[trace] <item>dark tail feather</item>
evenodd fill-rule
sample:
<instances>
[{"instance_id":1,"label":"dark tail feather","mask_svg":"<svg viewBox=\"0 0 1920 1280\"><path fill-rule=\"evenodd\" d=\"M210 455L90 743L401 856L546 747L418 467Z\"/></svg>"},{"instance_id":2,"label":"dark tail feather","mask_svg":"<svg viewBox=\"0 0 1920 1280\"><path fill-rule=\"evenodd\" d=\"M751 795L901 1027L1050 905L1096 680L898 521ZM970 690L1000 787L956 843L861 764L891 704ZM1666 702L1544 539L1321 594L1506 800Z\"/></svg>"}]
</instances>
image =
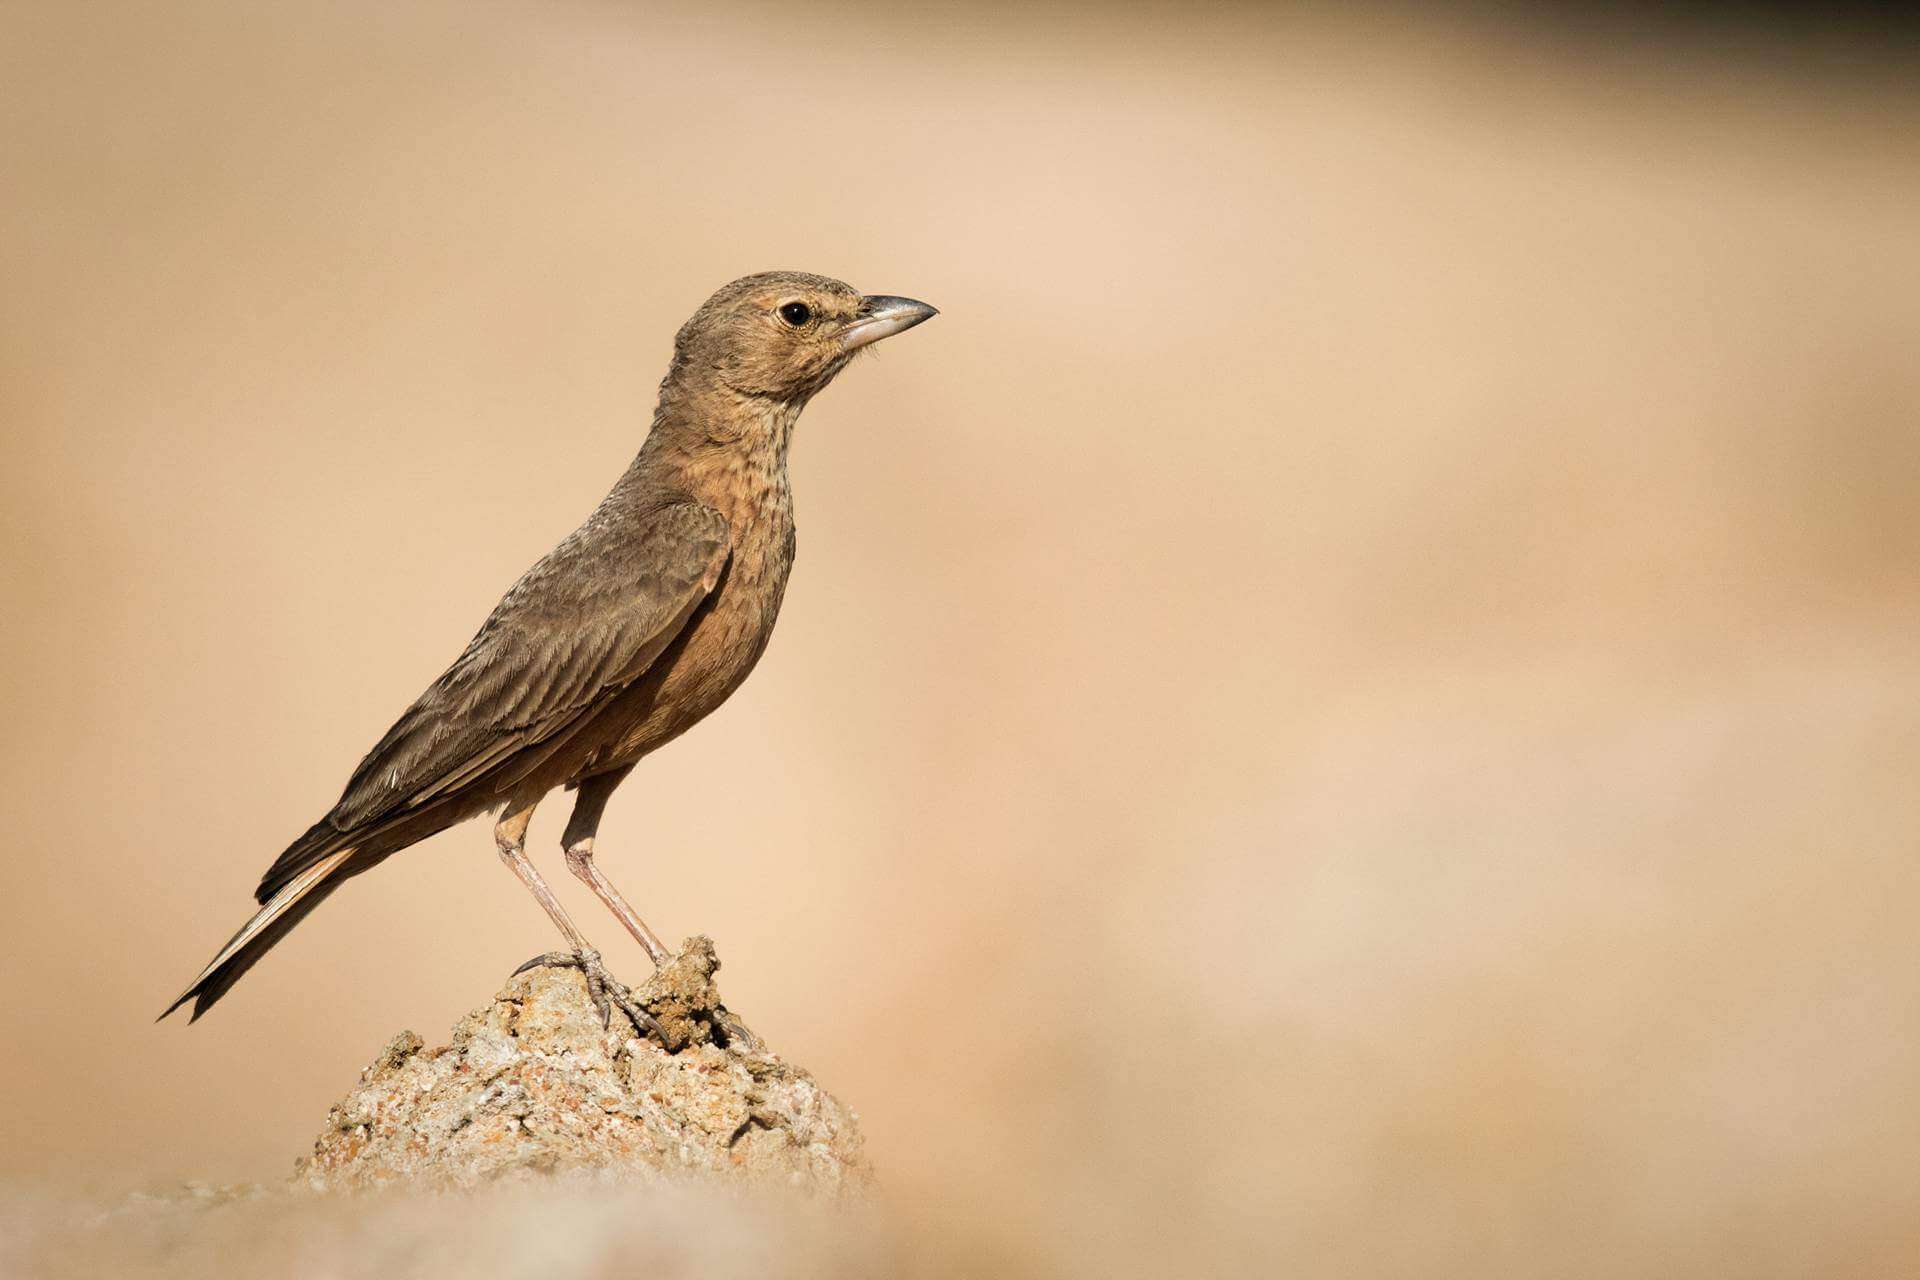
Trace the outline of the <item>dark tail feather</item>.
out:
<instances>
[{"instance_id":1,"label":"dark tail feather","mask_svg":"<svg viewBox=\"0 0 1920 1280\"><path fill-rule=\"evenodd\" d=\"M159 1016L162 1020L190 999L195 1002L189 1021L194 1021L216 1003L247 971L343 881L372 863L350 864L355 849L349 847L324 854L288 879L218 953L189 987Z\"/></svg>"},{"instance_id":2,"label":"dark tail feather","mask_svg":"<svg viewBox=\"0 0 1920 1280\"><path fill-rule=\"evenodd\" d=\"M326 818L322 818L291 844L266 871L256 891L256 900L264 905L306 869L343 847L353 838L344 833Z\"/></svg>"}]
</instances>

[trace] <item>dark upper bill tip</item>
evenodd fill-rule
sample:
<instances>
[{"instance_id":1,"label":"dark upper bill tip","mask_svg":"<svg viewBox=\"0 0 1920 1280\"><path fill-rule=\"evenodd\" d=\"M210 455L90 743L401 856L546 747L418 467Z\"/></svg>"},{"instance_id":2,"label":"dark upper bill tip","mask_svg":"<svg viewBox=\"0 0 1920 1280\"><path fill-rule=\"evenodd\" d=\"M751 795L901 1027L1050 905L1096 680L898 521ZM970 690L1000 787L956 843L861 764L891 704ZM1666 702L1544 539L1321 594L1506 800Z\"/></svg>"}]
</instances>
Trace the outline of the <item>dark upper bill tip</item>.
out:
<instances>
[{"instance_id":1,"label":"dark upper bill tip","mask_svg":"<svg viewBox=\"0 0 1920 1280\"><path fill-rule=\"evenodd\" d=\"M863 298L860 316L842 331L840 341L844 349L851 351L911 328L938 314L937 309L929 304L910 298L888 295L874 295Z\"/></svg>"}]
</instances>

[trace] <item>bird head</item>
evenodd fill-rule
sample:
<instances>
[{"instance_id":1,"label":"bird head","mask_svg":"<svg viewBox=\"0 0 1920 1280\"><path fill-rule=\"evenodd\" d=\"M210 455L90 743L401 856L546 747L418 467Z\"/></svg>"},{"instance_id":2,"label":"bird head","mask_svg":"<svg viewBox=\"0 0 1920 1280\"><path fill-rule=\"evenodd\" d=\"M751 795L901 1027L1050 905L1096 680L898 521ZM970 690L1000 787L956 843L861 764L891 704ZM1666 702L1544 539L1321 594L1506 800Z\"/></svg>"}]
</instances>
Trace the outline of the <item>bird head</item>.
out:
<instances>
[{"instance_id":1,"label":"bird head","mask_svg":"<svg viewBox=\"0 0 1920 1280\"><path fill-rule=\"evenodd\" d=\"M767 272L738 279L716 292L678 332L670 377L710 379L736 394L801 404L831 381L857 351L938 314L932 306L912 299L885 295L864 295L841 281L801 272Z\"/></svg>"}]
</instances>

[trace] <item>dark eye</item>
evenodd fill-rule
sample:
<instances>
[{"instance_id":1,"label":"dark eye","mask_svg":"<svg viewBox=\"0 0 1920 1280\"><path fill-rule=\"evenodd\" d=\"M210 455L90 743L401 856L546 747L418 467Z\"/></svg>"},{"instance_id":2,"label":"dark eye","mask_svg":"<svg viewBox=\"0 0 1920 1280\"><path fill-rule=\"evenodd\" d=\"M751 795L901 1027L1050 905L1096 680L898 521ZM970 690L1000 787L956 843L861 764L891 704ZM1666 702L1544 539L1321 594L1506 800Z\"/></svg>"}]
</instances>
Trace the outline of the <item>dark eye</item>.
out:
<instances>
[{"instance_id":1,"label":"dark eye","mask_svg":"<svg viewBox=\"0 0 1920 1280\"><path fill-rule=\"evenodd\" d=\"M787 324L796 328L804 325L812 318L812 310L803 302L794 301L781 305L778 309L778 313Z\"/></svg>"}]
</instances>

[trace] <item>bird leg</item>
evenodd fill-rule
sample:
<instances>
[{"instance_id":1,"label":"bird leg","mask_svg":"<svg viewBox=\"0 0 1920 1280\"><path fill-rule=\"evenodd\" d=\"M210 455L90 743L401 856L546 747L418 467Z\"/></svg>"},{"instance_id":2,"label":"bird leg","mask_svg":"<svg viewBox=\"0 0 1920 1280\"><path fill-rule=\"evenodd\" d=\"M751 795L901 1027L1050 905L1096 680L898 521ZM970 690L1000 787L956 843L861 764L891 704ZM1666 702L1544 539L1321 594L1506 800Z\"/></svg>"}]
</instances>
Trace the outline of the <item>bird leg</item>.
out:
<instances>
[{"instance_id":1,"label":"bird leg","mask_svg":"<svg viewBox=\"0 0 1920 1280\"><path fill-rule=\"evenodd\" d=\"M534 805L511 803L495 826L495 842L504 861L532 893L572 947L572 952L559 952L537 957L515 970L516 974L538 966L580 967L587 982L589 996L602 1016L603 1027L610 1024L612 1006L619 1007L642 1037L651 1032L666 1041L664 1030L656 1019L634 1000L630 991L606 970L598 953L578 930L540 873L524 855L524 842Z\"/></svg>"},{"instance_id":2,"label":"bird leg","mask_svg":"<svg viewBox=\"0 0 1920 1280\"><path fill-rule=\"evenodd\" d=\"M663 967L673 956L659 937L651 930L593 862L593 848L598 825L610 795L632 769L628 767L595 776L580 783L576 804L563 836L566 862L570 871L591 889L645 949L657 968Z\"/></svg>"},{"instance_id":3,"label":"bird leg","mask_svg":"<svg viewBox=\"0 0 1920 1280\"><path fill-rule=\"evenodd\" d=\"M636 940L645 948L658 970L674 958L663 942L644 922L595 864L592 856L597 827L609 797L633 767L629 767L593 776L580 784L576 804L562 839L568 868L616 915ZM758 1052L764 1047L758 1036L731 1012L719 1007L715 1012L729 1042L748 1052Z\"/></svg>"}]
</instances>

